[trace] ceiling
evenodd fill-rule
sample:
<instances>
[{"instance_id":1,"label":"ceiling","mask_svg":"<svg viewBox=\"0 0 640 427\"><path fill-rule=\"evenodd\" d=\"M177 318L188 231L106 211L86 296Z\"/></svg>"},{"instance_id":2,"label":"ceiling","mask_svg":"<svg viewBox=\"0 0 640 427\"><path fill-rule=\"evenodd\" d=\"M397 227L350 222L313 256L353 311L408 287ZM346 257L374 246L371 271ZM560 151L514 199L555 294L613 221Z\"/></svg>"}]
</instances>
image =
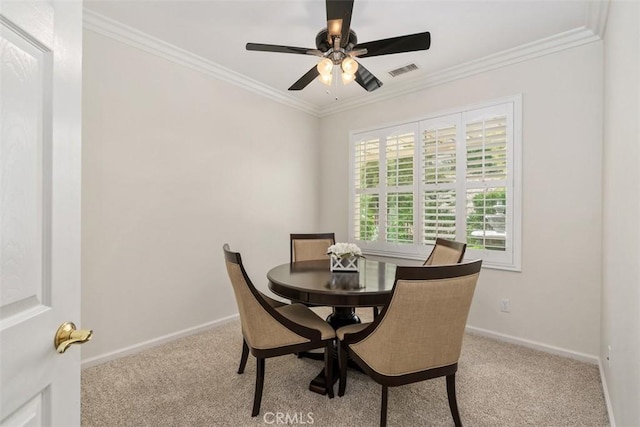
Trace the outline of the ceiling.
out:
<instances>
[{"instance_id":1,"label":"ceiling","mask_svg":"<svg viewBox=\"0 0 640 427\"><path fill-rule=\"evenodd\" d=\"M237 77L279 97L318 112L330 110L336 106L365 102L373 97L389 96L466 64L476 67L486 58L493 58L537 45L545 45L551 41L575 36L576 30L598 35L593 23L602 22L602 1L510 0L443 0L355 0L351 25L360 43L408 34L427 31L431 32L431 46L430 50L360 59L361 63L385 84L374 92L368 93L355 82L345 86L336 77L331 88L315 80L301 91L287 91L288 87L318 62L317 56L245 51L245 43L250 42L315 48L315 36L326 24L325 2L321 0L215 0L201 1L185 0L163 1L89 0L83 4L93 20L107 18L133 28L227 69ZM419 70L394 78L389 75L389 70L415 63Z\"/></svg>"}]
</instances>

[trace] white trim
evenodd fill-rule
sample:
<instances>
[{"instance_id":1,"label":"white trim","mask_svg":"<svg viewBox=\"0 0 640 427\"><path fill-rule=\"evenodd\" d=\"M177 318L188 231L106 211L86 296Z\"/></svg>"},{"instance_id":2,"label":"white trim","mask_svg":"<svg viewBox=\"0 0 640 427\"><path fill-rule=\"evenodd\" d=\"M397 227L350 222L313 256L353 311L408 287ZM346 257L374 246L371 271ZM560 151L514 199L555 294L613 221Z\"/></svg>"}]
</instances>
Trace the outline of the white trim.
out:
<instances>
[{"instance_id":1,"label":"white trim","mask_svg":"<svg viewBox=\"0 0 640 427\"><path fill-rule=\"evenodd\" d=\"M549 54L601 40L592 30L585 27L581 27L487 56L483 58L458 65L432 74L423 78L410 80L381 91L365 94L359 97L320 108L318 113L321 117L356 108L397 97L474 75L526 61Z\"/></svg>"},{"instance_id":2,"label":"white trim","mask_svg":"<svg viewBox=\"0 0 640 427\"><path fill-rule=\"evenodd\" d=\"M606 25L608 14L610 0L600 0L596 1L591 1L587 3L585 26L590 29L602 40L606 29Z\"/></svg>"},{"instance_id":3,"label":"white trim","mask_svg":"<svg viewBox=\"0 0 640 427\"><path fill-rule=\"evenodd\" d=\"M467 325L465 329L467 333L490 338L519 345L548 353L598 365L602 384L605 401L611 427L616 427L612 406L602 362L598 357L541 343ZM169 342L223 325L237 319L240 315L236 314L214 321L208 322L204 324L166 335L134 345L87 359L82 361L81 365L83 369L95 366Z\"/></svg>"},{"instance_id":4,"label":"white trim","mask_svg":"<svg viewBox=\"0 0 640 427\"><path fill-rule=\"evenodd\" d=\"M465 331L471 334L490 338L518 345L556 355L569 358L598 366L609 422L611 427L616 427L612 404L602 363L602 359L596 356L570 350L546 344L488 330L467 325Z\"/></svg>"},{"instance_id":5,"label":"white trim","mask_svg":"<svg viewBox=\"0 0 640 427\"><path fill-rule=\"evenodd\" d=\"M516 344L525 347L572 359L587 363L596 365L600 362L597 356L562 348L539 342L525 339L493 331L467 325L465 331L471 334L495 339L501 341Z\"/></svg>"},{"instance_id":6,"label":"white trim","mask_svg":"<svg viewBox=\"0 0 640 427\"><path fill-rule=\"evenodd\" d=\"M386 186L384 178L386 167L386 138L398 132L413 132L418 153L422 148L421 134L424 122L440 121L453 122L453 116L459 117L455 120L458 133L463 133L465 118L471 113L483 115L490 110L497 109L506 114L509 133L507 137L508 153L508 178L503 182L494 182L497 187L505 186L507 193L507 205L511 206L508 220L509 228L506 232L513 236L507 243L507 249L503 252L484 250L467 249L467 258L484 258L483 268L522 272L522 194L522 101L522 93L511 96L489 101L471 106L432 113L426 117L388 124L381 124L379 128L354 131L350 131L349 136L350 149L349 154L349 214L348 229L349 241L353 240L360 245L364 253L397 258L418 259L426 257L431 246L423 244L421 236L422 232L416 233L419 237L413 243L398 245L386 241L386 197L391 187ZM355 190L355 148L357 143L371 139L377 139L380 145L379 172L379 184L375 189ZM378 239L373 241L363 241L356 238L355 198L359 194L372 194L379 194L379 212ZM414 176L414 206L418 206L414 213L422 214L425 185L416 181ZM467 157L460 154L465 151L466 138L458 136L456 162ZM465 197L469 183L465 178L461 184L457 181L452 185L456 190L460 190L459 185L463 185L466 191L460 193ZM414 156L414 165L419 173L422 169L422 160ZM461 221L460 209L456 208L457 225L466 224L466 219ZM421 221L414 220L413 231L420 230ZM466 202L462 203L458 200L457 206L465 207ZM458 173L465 168L457 168ZM395 192L400 187L393 187ZM466 230L462 235L466 236Z\"/></svg>"},{"instance_id":7,"label":"white trim","mask_svg":"<svg viewBox=\"0 0 640 427\"><path fill-rule=\"evenodd\" d=\"M522 254L523 240L522 236L523 198L523 160L522 162L524 148L523 131L523 97L521 93L514 96L516 100L513 104L513 155L512 171L518 171L513 176L513 181L512 183L514 191L512 201L512 205L514 214L511 218L513 222L513 237L512 242L518 242L514 248L512 261L510 266L497 267L501 269L515 271L522 271Z\"/></svg>"},{"instance_id":8,"label":"white trim","mask_svg":"<svg viewBox=\"0 0 640 427\"><path fill-rule=\"evenodd\" d=\"M453 107L424 114L419 113L406 119L402 119L386 123L375 130L401 126L408 123L434 119L445 116L454 114L458 114L462 111L468 111L485 108L511 102L518 99L521 104L523 97L522 93L516 93L516 94L473 103L458 107ZM372 128L358 128L350 130L349 136L364 133L372 132Z\"/></svg>"},{"instance_id":9,"label":"white trim","mask_svg":"<svg viewBox=\"0 0 640 427\"><path fill-rule=\"evenodd\" d=\"M602 359L599 359L598 362L599 370L602 386L604 396L607 410L610 424L610 427L616 427L616 425L610 396L604 370L602 363Z\"/></svg>"},{"instance_id":10,"label":"white trim","mask_svg":"<svg viewBox=\"0 0 640 427\"><path fill-rule=\"evenodd\" d=\"M371 249L363 250L363 254L368 257L373 256L379 258L384 258L389 260L389 262L395 263L396 260L409 261L420 261L420 263L415 265L420 266L424 262L433 246L431 245L424 245L424 251L414 255L406 253L396 253ZM491 270L499 270L504 271L521 272L522 269L507 265L502 265L495 263L484 262L481 268ZM474 258L465 256L464 261L469 261L474 260Z\"/></svg>"},{"instance_id":11,"label":"white trim","mask_svg":"<svg viewBox=\"0 0 640 427\"><path fill-rule=\"evenodd\" d=\"M206 74L299 110L317 116L317 108L309 103L272 88L256 80L241 74L188 51L114 20L85 8L83 12L83 28L113 39L194 70Z\"/></svg>"},{"instance_id":12,"label":"white trim","mask_svg":"<svg viewBox=\"0 0 640 427\"><path fill-rule=\"evenodd\" d=\"M385 86L385 90L364 94L355 98L320 107L293 97L282 91L271 87L176 46L166 42L86 8L83 11L83 24L84 28L158 56L178 64L217 78L317 117L321 117L356 108L407 94L478 74L592 42L601 40L606 21L609 0L604 0L588 7L585 26L564 32L437 72L423 78L410 80L394 86Z\"/></svg>"},{"instance_id":13,"label":"white trim","mask_svg":"<svg viewBox=\"0 0 640 427\"><path fill-rule=\"evenodd\" d=\"M162 336L110 352L83 360L80 367L83 369L98 365L129 355L173 341L177 339L185 337L221 326L238 318L239 314L234 314L226 317L189 328Z\"/></svg>"}]
</instances>

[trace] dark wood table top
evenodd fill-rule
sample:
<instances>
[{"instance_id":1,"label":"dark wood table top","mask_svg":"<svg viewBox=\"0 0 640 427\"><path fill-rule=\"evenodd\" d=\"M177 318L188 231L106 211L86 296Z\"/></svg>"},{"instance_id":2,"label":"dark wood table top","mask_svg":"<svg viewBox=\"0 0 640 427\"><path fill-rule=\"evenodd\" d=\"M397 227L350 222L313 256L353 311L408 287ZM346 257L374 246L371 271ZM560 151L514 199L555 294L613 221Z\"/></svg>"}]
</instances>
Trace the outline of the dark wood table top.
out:
<instances>
[{"instance_id":1,"label":"dark wood table top","mask_svg":"<svg viewBox=\"0 0 640 427\"><path fill-rule=\"evenodd\" d=\"M396 268L395 264L361 258L359 262L359 272L351 272L335 273L330 271L329 260L315 261L307 261L283 264L273 268L267 274L271 291L280 296L294 301L306 303L312 305L323 305L337 307L360 307L384 305L387 301L394 283Z\"/></svg>"}]
</instances>

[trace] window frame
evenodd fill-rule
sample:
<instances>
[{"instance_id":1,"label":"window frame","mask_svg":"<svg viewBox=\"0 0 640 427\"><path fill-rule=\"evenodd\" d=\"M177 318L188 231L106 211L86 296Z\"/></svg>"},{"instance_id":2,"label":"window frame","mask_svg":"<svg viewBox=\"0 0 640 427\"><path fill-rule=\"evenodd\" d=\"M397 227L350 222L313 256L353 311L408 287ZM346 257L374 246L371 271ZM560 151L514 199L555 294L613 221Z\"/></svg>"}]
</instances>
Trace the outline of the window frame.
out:
<instances>
[{"instance_id":1,"label":"window frame","mask_svg":"<svg viewBox=\"0 0 640 427\"><path fill-rule=\"evenodd\" d=\"M521 272L522 222L522 94L482 103L435 113L412 120L384 125L377 128L351 131L349 137L349 210L348 229L349 241L353 241L360 246L365 254L408 259L425 260L433 246L423 243L424 203L425 188L431 184L424 184L423 143L423 131L425 123L442 121L443 123L456 121L456 181L454 185L456 193L456 240L466 242L466 191L469 186L466 175L467 156L466 149L466 125L472 122L469 118L470 114L507 107L507 175L506 179L508 236L505 251L479 250L468 247L464 258L471 259L483 258L483 267ZM387 195L396 187L386 185L386 141L388 137L407 131L413 132L414 142L413 183L411 187L413 192L413 231L414 241L410 244L397 244L386 242ZM356 189L356 145L359 141L377 139L379 144L379 176L377 188ZM355 239L356 221L356 198L357 194L378 194L378 241L362 241ZM459 184L461 177L465 182Z\"/></svg>"}]
</instances>

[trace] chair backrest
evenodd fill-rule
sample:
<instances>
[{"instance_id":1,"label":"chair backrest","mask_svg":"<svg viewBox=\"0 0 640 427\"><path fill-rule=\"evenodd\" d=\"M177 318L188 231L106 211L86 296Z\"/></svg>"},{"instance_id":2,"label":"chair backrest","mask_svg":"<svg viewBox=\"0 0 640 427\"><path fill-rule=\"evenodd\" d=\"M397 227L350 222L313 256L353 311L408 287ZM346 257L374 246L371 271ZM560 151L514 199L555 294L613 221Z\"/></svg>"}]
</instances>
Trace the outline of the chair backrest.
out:
<instances>
[{"instance_id":1,"label":"chair backrest","mask_svg":"<svg viewBox=\"0 0 640 427\"><path fill-rule=\"evenodd\" d=\"M482 262L478 260L473 262L443 266L411 267L397 267L396 280L389 303L367 330L371 331L367 338L350 345L351 349L368 365L376 372L389 376L402 375L455 364L459 359L466 322Z\"/></svg>"},{"instance_id":2,"label":"chair backrest","mask_svg":"<svg viewBox=\"0 0 640 427\"><path fill-rule=\"evenodd\" d=\"M462 262L466 248L466 243L459 242L440 238L437 238L433 249L429 256L423 265L437 265L456 264Z\"/></svg>"},{"instance_id":3,"label":"chair backrest","mask_svg":"<svg viewBox=\"0 0 640 427\"><path fill-rule=\"evenodd\" d=\"M267 349L303 343L309 341L309 336L301 336L301 329L307 329L294 324L279 313L264 300L249 278L243 266L240 253L230 251L229 244L225 244L223 248L227 270L234 292L239 311L243 334L250 348ZM292 328L298 332L294 332Z\"/></svg>"},{"instance_id":4,"label":"chair backrest","mask_svg":"<svg viewBox=\"0 0 640 427\"><path fill-rule=\"evenodd\" d=\"M335 244L335 233L315 233L313 234L290 234L290 262L318 260L328 259L327 250L331 245Z\"/></svg>"}]
</instances>

